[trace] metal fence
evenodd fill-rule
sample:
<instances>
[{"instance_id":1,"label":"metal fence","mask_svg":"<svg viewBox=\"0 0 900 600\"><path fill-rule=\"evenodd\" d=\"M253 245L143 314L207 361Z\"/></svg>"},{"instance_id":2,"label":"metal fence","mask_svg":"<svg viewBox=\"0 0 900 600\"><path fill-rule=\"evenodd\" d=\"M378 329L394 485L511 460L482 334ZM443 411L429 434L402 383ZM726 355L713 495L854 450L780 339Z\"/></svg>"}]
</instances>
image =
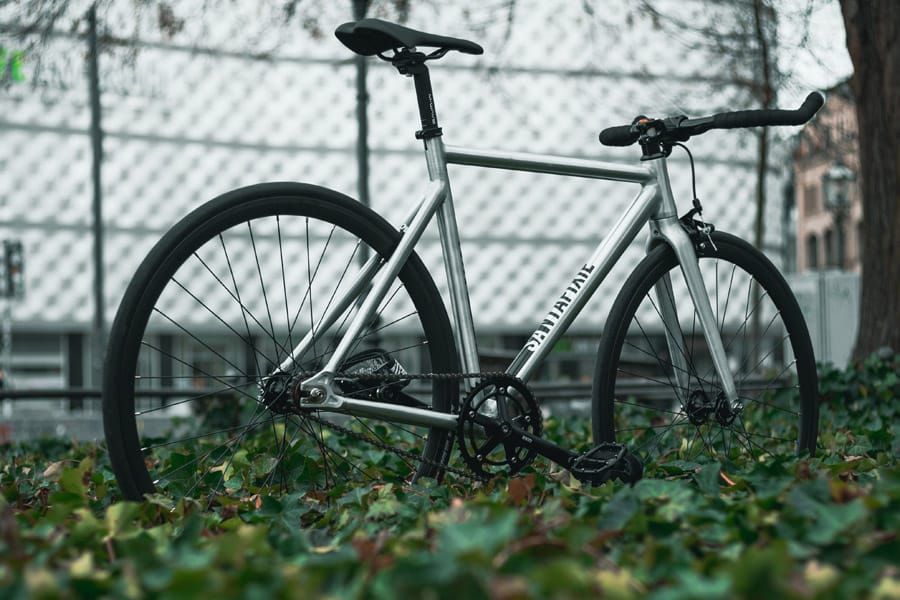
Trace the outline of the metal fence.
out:
<instances>
[{"instance_id":1,"label":"metal fence","mask_svg":"<svg viewBox=\"0 0 900 600\"><path fill-rule=\"evenodd\" d=\"M356 62L332 36L317 37L302 29L267 32L251 2L237 2L227 15L207 15L171 38L144 22L130 28L127 13L101 14L99 29L92 34L89 20L52 32L45 45L43 70L38 74L25 59L25 81L0 91L0 227L3 237L23 240L26 259L26 299L12 306L13 352L6 369L17 389L45 400L44 411L79 406L95 410L86 389L60 402L26 388L96 388L102 335L136 266L155 241L184 214L218 193L257 181L300 180L324 185L358 196ZM596 140L597 130L642 112L679 113L687 106L726 106L737 93L725 80L707 74L708 57L675 49L648 23L629 23L626 2L608 3L602 16L585 11L581 3L519 0L512 28L507 29L506 3L461 2L415 5L409 19L410 26L477 39L487 48L484 57L447 56L432 68L438 110L448 143L631 161L634 153L601 147ZM632 196L633 190L605 182L460 169L451 170L475 317L483 349L506 352L538 323L564 285ZM396 223L425 178L424 162L413 132L417 126L411 83L377 60L368 69L369 188L373 207ZM698 189L717 228L751 238L755 156L752 134L700 138L691 146L698 161ZM594 341L628 267L618 268L573 326L572 334ZM767 249L777 260L783 245L779 172L769 178ZM435 231L430 231L420 254L445 291ZM330 26L351 18L349 3L323 3L318 22ZM686 198L691 184L685 157L673 156L672 186ZM573 379L589 378L592 352L572 349L555 357L583 365ZM12 45L17 26L0 12L0 41ZM59 352L27 354L29 346L49 345L57 335ZM678 9L701 19L702 2L686 2ZM643 250L639 242L625 254L623 265L633 265ZM519 254L530 257L524 265L509 261ZM497 270L507 275L499 288Z\"/></svg>"}]
</instances>

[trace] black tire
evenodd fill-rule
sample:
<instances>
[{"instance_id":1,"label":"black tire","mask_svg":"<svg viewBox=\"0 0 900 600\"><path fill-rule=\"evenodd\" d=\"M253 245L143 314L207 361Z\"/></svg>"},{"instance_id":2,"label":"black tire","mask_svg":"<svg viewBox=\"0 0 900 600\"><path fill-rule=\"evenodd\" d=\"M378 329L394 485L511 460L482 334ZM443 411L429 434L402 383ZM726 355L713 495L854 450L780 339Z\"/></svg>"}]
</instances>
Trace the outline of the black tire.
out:
<instances>
[{"instance_id":1,"label":"black tire","mask_svg":"<svg viewBox=\"0 0 900 600\"><path fill-rule=\"evenodd\" d=\"M630 276L613 305L599 349L593 387L592 420L595 442L623 442L646 464L662 465L673 460L695 461L704 454L713 456L728 469L741 472L751 465L787 453L814 453L818 426L818 397L815 361L807 326L790 288L775 266L753 246L731 235L716 231L712 236L715 248L707 241L697 240L696 250L744 410L730 425L726 416L718 420L714 413L703 416L703 404L715 404L721 390L673 251L664 243L653 248ZM679 307L679 331L670 335L688 367L679 379L668 346L666 331L654 286L668 272L677 306L680 298L688 308Z\"/></svg>"},{"instance_id":2,"label":"black tire","mask_svg":"<svg viewBox=\"0 0 900 600\"><path fill-rule=\"evenodd\" d=\"M345 195L317 186L294 183L269 183L242 188L212 199L181 220L156 245L141 264L124 295L109 335L103 382L104 429L112 466L124 497L135 501L157 491L212 500L224 494L242 498L357 484L382 477L403 480L411 476L439 476L450 438L448 432L350 419L341 423L361 435L416 452L419 462L380 451L376 446L357 451L358 441L323 432L321 423L273 408L278 404L258 402L261 376L286 357L305 331L311 333L339 290L350 281L366 251L389 257L400 235L385 219ZM380 307L379 316L364 332L359 344L376 340L421 342L405 348L385 348L400 360L420 361L412 366L437 372L457 372L459 368L450 323L438 290L419 257L413 253ZM434 410L448 413L458 397L458 383L433 381L417 394ZM337 336L323 334L304 357L306 370L315 370L329 354ZM136 389L176 388L180 384L193 386L183 397L135 399ZM151 413L180 412L184 418L170 422L166 439L155 428ZM337 323L339 330L359 305L352 304ZM225 442L204 455L202 451L224 438ZM219 462L220 475L204 471ZM407 308L398 320L387 317ZM334 290L314 289L330 282ZM355 451L366 463L354 464ZM244 457L237 448L252 447ZM189 488L188 472L197 479Z\"/></svg>"}]
</instances>

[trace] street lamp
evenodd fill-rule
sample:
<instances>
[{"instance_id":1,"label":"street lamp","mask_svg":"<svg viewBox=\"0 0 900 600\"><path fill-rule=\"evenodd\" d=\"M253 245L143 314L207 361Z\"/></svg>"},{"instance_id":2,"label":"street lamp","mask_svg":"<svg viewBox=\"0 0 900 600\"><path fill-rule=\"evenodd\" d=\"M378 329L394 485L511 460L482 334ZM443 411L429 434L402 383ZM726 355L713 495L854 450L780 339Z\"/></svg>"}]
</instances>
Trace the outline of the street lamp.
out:
<instances>
[{"instance_id":1,"label":"street lamp","mask_svg":"<svg viewBox=\"0 0 900 600\"><path fill-rule=\"evenodd\" d=\"M851 183L855 180L855 173L838 159L834 163L823 175L823 183L825 207L832 213L836 231L837 247L836 260L838 268L844 269L844 251L845 247L844 234L844 222L849 212L850 204L849 195Z\"/></svg>"}]
</instances>

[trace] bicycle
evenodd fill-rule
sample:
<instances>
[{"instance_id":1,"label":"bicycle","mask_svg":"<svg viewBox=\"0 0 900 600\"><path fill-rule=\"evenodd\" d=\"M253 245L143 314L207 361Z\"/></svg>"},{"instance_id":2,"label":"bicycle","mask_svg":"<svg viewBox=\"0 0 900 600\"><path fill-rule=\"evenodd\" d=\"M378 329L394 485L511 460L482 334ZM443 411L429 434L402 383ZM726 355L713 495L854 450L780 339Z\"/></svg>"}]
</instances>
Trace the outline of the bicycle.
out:
<instances>
[{"instance_id":1,"label":"bicycle","mask_svg":"<svg viewBox=\"0 0 900 600\"><path fill-rule=\"evenodd\" d=\"M679 218L665 162L675 146L712 129L803 124L823 105L824 96L813 92L799 109L728 112L701 118L636 118L631 124L604 129L599 141L612 146L640 145L642 162L633 165L561 157L444 146L427 64L453 50L476 56L484 51L475 42L430 34L373 18L340 25L336 37L355 53L382 58L414 81L429 179L423 195L397 229L367 207L330 189L302 183L266 183L231 191L196 209L171 229L145 258L127 289L110 332L103 387L104 428L113 469L125 498L138 499L160 490L177 496L206 496L210 503L296 491L321 500L323 490L385 480L452 477L486 480L499 473L518 474L539 456L567 469L573 477L590 484L639 480L645 464L691 464L705 454L730 465L753 464L796 452L815 453L818 420L816 368L808 330L788 285L773 264L751 245L704 222L700 201ZM642 188L504 372L481 373L448 172L448 163L636 183ZM527 382L644 226L650 228L646 254L619 291L600 342L592 395L592 445L585 450L570 450L543 437L543 413ZM414 249L429 221L437 217L449 292L450 315L434 281ZM694 309L679 312L678 298L689 298ZM450 462L456 445L463 467Z\"/></svg>"}]
</instances>

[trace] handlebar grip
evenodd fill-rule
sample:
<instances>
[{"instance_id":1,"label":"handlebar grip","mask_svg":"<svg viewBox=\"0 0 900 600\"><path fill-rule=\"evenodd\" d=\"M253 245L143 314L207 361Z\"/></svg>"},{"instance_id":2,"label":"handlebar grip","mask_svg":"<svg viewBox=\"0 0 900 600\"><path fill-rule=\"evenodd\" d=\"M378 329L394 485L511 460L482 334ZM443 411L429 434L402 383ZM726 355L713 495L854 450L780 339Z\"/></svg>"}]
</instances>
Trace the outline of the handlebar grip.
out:
<instances>
[{"instance_id":1,"label":"handlebar grip","mask_svg":"<svg viewBox=\"0 0 900 600\"><path fill-rule=\"evenodd\" d=\"M778 109L737 111L717 114L712 117L709 129L725 129L767 126L782 126L801 125L809 121L824 104L825 98L820 92L811 92L797 110L782 110Z\"/></svg>"},{"instance_id":2,"label":"handlebar grip","mask_svg":"<svg viewBox=\"0 0 900 600\"><path fill-rule=\"evenodd\" d=\"M625 125L606 128L599 133L599 140L603 145L610 146L628 146L634 144L639 139L639 133L632 131L630 125Z\"/></svg>"}]
</instances>

